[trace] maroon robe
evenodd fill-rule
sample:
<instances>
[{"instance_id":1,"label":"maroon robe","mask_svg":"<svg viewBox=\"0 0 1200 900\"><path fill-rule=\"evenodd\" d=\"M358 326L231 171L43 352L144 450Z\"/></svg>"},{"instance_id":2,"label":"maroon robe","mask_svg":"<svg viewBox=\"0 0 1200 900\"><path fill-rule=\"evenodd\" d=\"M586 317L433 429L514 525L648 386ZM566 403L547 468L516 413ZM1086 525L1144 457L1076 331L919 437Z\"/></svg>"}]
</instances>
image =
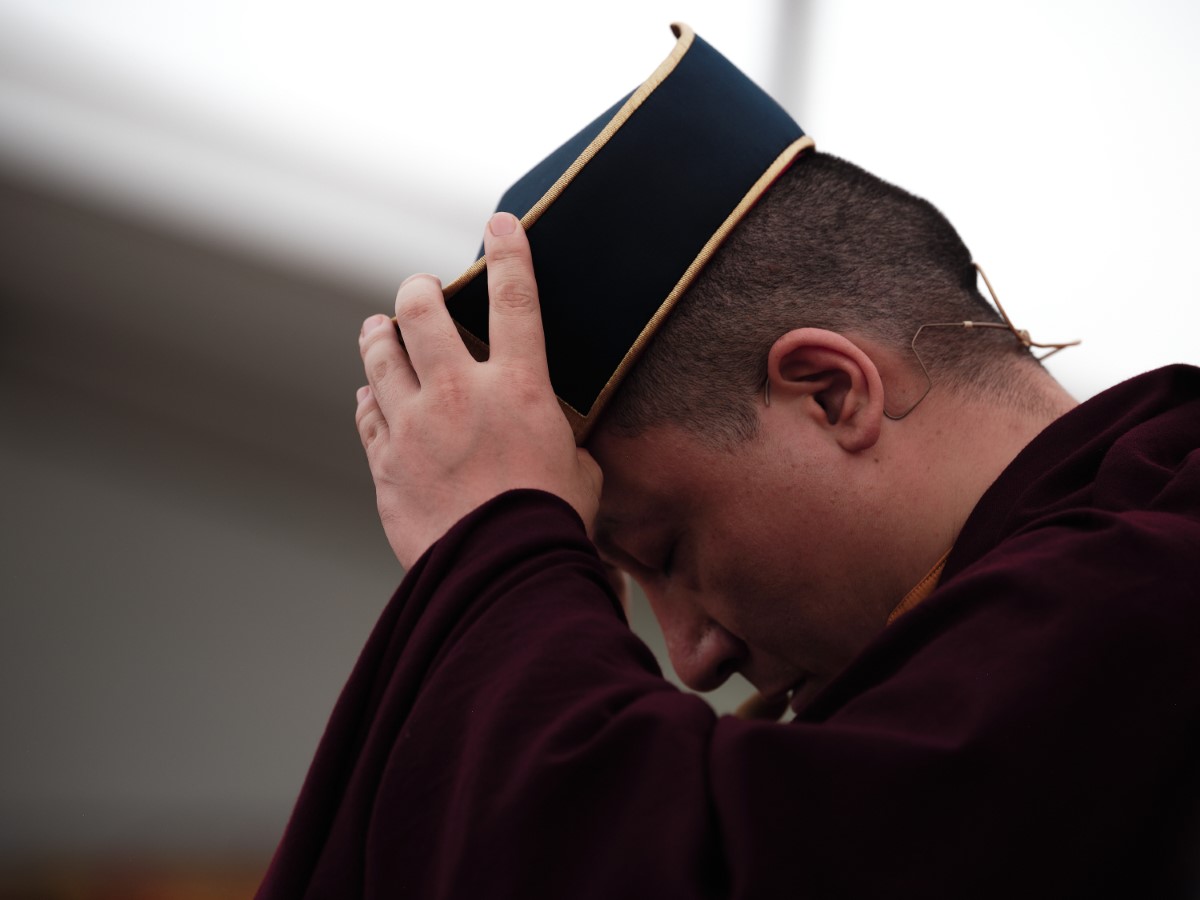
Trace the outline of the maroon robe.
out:
<instances>
[{"instance_id":1,"label":"maroon robe","mask_svg":"<svg viewBox=\"0 0 1200 900\"><path fill-rule=\"evenodd\" d=\"M259 898L705 897L1022 898L1194 896L1200 746L1200 369L1174 367L1139 377L1091 400L1048 427L998 478L967 521L935 593L882 634L790 724L717 718L703 701L664 682L649 651L627 628L579 519L562 500L532 490L506 493L463 519L417 563L383 614L334 712Z\"/></svg>"}]
</instances>

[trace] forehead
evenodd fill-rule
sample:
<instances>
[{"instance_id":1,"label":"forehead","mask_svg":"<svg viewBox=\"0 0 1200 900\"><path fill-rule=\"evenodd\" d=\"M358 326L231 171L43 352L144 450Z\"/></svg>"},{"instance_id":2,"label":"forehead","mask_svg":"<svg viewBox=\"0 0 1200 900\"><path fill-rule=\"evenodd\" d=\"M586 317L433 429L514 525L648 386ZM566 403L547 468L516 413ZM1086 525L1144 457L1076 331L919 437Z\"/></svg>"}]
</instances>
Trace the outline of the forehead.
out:
<instances>
[{"instance_id":1,"label":"forehead","mask_svg":"<svg viewBox=\"0 0 1200 900\"><path fill-rule=\"evenodd\" d=\"M595 531L598 539L644 525L648 519L661 517L673 496L675 485L671 468L664 463L668 458L675 457L685 469L689 466L690 452L686 442L676 429L652 428L633 437L602 429L589 443L588 448L603 472L603 487Z\"/></svg>"},{"instance_id":2,"label":"forehead","mask_svg":"<svg viewBox=\"0 0 1200 900\"><path fill-rule=\"evenodd\" d=\"M652 487L671 473L670 459L682 466L688 466L699 450L698 443L679 427L671 425L654 426L633 436L602 428L588 444L587 448L601 468L605 477L605 490L620 488L622 493Z\"/></svg>"},{"instance_id":3,"label":"forehead","mask_svg":"<svg viewBox=\"0 0 1200 900\"><path fill-rule=\"evenodd\" d=\"M641 526L664 519L690 514L704 500L722 492L724 486L744 478L744 463L739 452L714 450L688 431L676 425L654 426L635 436L621 435L602 428L587 447L601 467L604 479L597 529L598 535Z\"/></svg>"}]
</instances>

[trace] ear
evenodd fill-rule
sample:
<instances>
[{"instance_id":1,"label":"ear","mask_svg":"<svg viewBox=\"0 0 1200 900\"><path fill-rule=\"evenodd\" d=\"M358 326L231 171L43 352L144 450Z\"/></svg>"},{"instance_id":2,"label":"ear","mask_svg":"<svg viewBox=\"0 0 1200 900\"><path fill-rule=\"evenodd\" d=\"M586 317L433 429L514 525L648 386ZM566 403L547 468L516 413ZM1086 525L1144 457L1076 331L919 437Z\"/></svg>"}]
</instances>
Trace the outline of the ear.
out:
<instances>
[{"instance_id":1,"label":"ear","mask_svg":"<svg viewBox=\"0 0 1200 900\"><path fill-rule=\"evenodd\" d=\"M802 328L787 332L774 343L768 356L768 380L773 404L795 404L801 413L829 432L844 450L854 453L870 448L877 442L881 429L884 405L882 378L876 365L860 346L841 334L823 329Z\"/></svg>"}]
</instances>

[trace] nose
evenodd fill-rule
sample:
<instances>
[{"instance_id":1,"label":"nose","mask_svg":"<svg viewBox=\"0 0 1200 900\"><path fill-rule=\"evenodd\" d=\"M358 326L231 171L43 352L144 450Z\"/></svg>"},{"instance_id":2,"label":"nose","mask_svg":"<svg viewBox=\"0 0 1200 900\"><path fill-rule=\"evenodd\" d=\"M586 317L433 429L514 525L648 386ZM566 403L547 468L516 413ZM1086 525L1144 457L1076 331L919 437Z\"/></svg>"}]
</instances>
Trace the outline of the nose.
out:
<instances>
[{"instance_id":1,"label":"nose","mask_svg":"<svg viewBox=\"0 0 1200 900\"><path fill-rule=\"evenodd\" d=\"M671 664L680 680L691 690L708 691L717 688L742 667L749 653L745 644L721 625L706 612L699 598L690 592L674 586L643 585L648 601L663 633Z\"/></svg>"}]
</instances>

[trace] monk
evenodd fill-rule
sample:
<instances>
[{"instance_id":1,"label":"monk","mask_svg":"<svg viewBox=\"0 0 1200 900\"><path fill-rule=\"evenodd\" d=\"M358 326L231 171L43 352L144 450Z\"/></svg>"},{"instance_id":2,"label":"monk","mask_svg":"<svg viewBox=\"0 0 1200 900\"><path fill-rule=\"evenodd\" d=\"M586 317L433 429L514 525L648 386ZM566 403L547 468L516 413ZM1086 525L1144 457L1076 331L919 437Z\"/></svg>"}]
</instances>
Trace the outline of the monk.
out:
<instances>
[{"instance_id":1,"label":"monk","mask_svg":"<svg viewBox=\"0 0 1200 900\"><path fill-rule=\"evenodd\" d=\"M465 348L433 276L410 277L396 296L396 330L384 315L365 321L359 343L369 384L358 393L357 424L378 492L379 516L405 575L343 693L260 897L1195 897L1200 736L1200 371L1180 366L1145 374L1077 406L981 297L968 250L933 206L834 157L813 152L789 168L731 235L628 377L585 448L578 448L548 380L535 267L518 219L498 212L485 228L491 357L480 363ZM717 717L701 699L671 687L625 622L605 564L629 572L649 597L680 679L701 692L739 671L760 691L759 707L790 722Z\"/></svg>"}]
</instances>

